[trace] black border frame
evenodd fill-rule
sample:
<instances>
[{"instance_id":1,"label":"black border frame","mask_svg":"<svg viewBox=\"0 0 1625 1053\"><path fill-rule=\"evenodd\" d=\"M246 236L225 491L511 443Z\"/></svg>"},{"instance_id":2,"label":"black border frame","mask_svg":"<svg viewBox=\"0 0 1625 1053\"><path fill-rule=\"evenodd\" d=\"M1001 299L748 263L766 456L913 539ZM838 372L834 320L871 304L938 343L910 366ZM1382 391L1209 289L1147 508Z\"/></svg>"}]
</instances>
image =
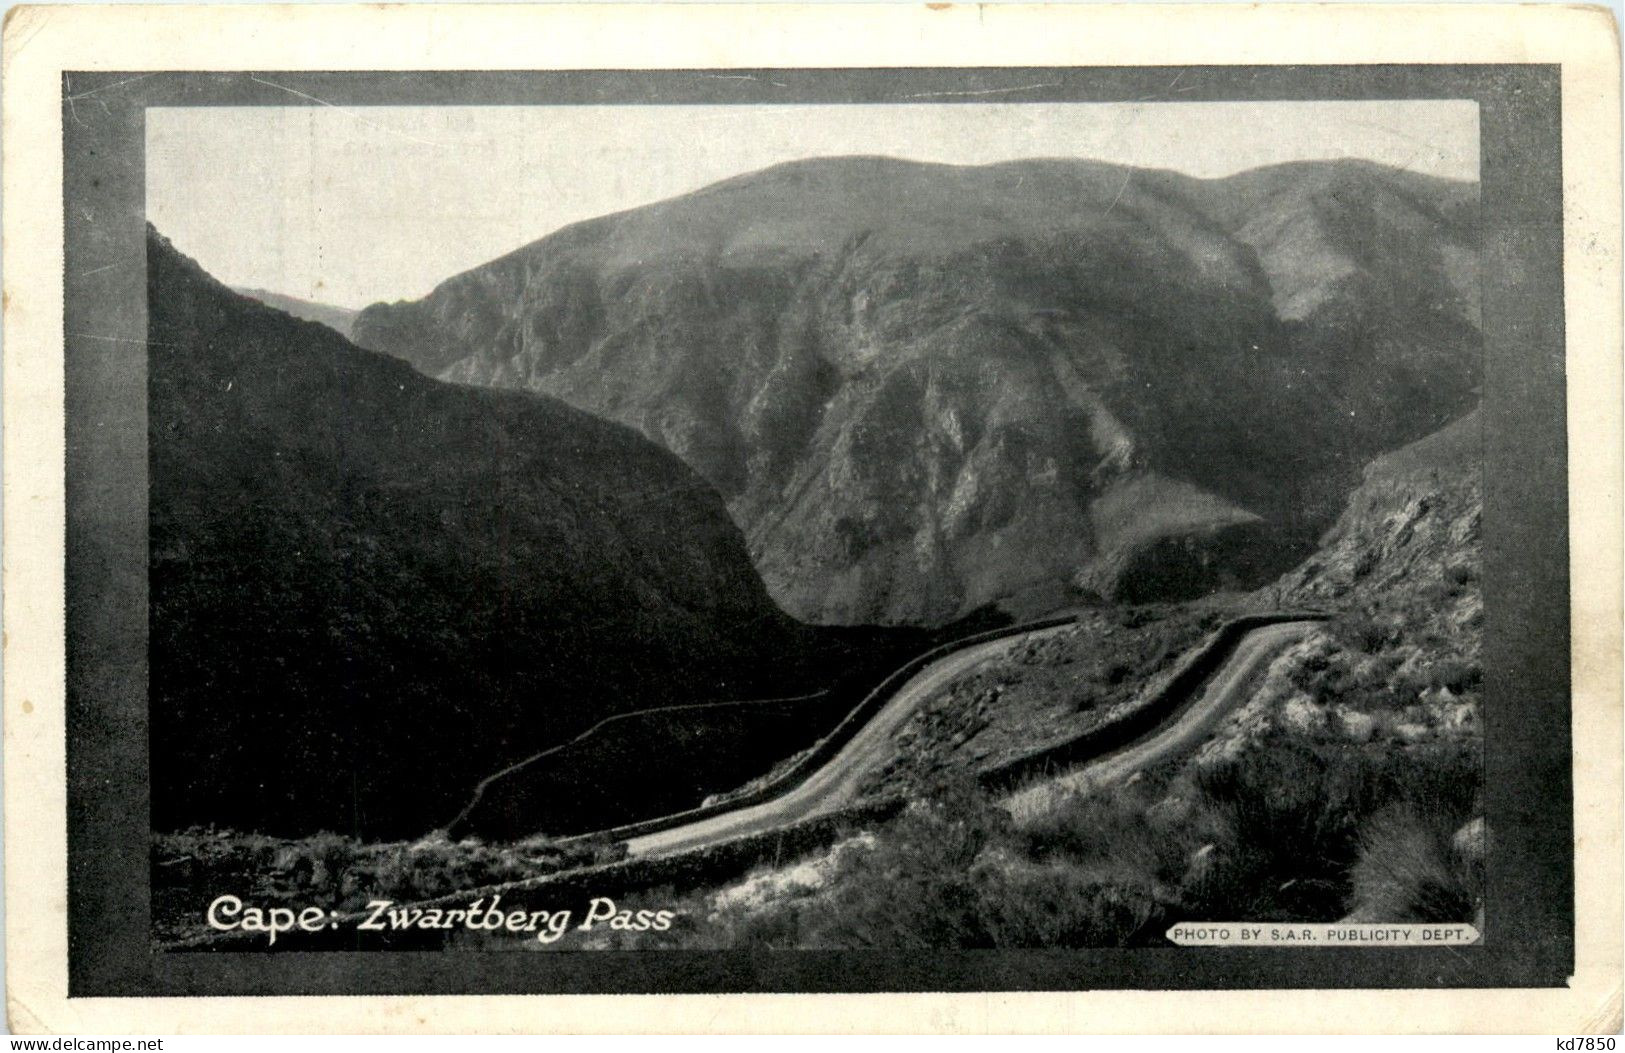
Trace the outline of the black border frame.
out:
<instances>
[{"instance_id":1,"label":"black border frame","mask_svg":"<svg viewBox=\"0 0 1625 1053\"><path fill-rule=\"evenodd\" d=\"M1562 987L1573 970L1575 925L1570 750L1568 522L1559 67L1554 65L1347 65L484 72L65 73L63 77L65 266L67 783L69 996L975 991L1134 989ZM148 106L278 105L919 103L924 93L937 105L990 101L1005 102L1444 98L1476 100L1480 114L1483 235L1486 800L1493 836L1484 940L1466 948L1354 949L1185 948L956 952L473 952L165 953L150 938L146 678L146 442L144 112Z\"/></svg>"}]
</instances>

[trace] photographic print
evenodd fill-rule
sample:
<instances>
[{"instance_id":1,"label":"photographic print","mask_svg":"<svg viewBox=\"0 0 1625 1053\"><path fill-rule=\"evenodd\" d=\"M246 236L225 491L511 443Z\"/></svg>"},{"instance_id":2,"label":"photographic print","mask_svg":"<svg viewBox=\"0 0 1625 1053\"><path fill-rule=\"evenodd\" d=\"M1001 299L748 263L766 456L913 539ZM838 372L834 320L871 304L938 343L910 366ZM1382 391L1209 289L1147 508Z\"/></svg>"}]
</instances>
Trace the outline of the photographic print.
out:
<instances>
[{"instance_id":1,"label":"photographic print","mask_svg":"<svg viewBox=\"0 0 1625 1053\"><path fill-rule=\"evenodd\" d=\"M489 948L972 948L1166 945L1170 928L1193 922L1345 923L1324 939L1400 938L1425 926L1483 927L1482 872L1494 835L1482 808L1481 382L1477 107L1471 101L1185 102L907 103L849 106L186 107L147 111L150 705L155 936L162 944L289 943L314 928L334 947L424 939Z\"/></svg>"},{"instance_id":2,"label":"photographic print","mask_svg":"<svg viewBox=\"0 0 1625 1053\"><path fill-rule=\"evenodd\" d=\"M1613 549L1578 540L1572 480L1601 450L1570 430L1615 378L1575 384L1576 326L1567 298L1592 294L1563 222L1596 172L1569 163L1571 87L1561 62L1117 64L1086 48L1070 64L945 49L936 63L792 60L654 63L600 50L563 68L470 61L421 70L330 60L64 63L53 82L61 192L62 686L58 744L63 786L65 977L70 996L586 994L1564 988L1576 974L1577 902L1607 871L1576 872L1576 801L1612 787L1618 766L1580 769L1577 752L1617 745L1617 723L1587 732L1572 658L1615 623L1570 617ZM661 15L698 27L723 11Z\"/></svg>"}]
</instances>

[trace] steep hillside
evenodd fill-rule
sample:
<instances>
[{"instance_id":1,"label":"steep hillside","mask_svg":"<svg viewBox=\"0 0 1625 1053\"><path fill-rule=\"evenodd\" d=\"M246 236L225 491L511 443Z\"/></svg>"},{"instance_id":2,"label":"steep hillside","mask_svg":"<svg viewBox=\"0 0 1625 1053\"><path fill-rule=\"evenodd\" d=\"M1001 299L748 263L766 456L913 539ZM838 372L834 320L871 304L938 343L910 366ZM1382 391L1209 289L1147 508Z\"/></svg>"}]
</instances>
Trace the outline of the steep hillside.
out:
<instances>
[{"instance_id":1,"label":"steep hillside","mask_svg":"<svg viewBox=\"0 0 1625 1053\"><path fill-rule=\"evenodd\" d=\"M778 858L742 879L616 899L624 908L673 907L690 921L652 945L703 948L979 947L1168 945L1164 934L1173 923L1216 919L1484 924L1484 871L1496 841L1483 813L1480 539L1482 435L1477 411L1417 442L1374 460L1319 551L1252 599L1262 606L1313 604L1337 613L1324 627L1279 654L1241 707L1196 751L1125 779L1007 811L963 781L1014 727L1034 727L1044 692L1076 728L1091 718L1095 698L1122 682L1147 683L1165 659L1157 636L1134 635L1158 623L1092 624L1010 652L949 683L898 736L918 771L910 787L922 798L903 815L811 855ZM1182 649L1214 612L1197 605L1169 619ZM609 946L651 946L610 937Z\"/></svg>"},{"instance_id":2,"label":"steep hillside","mask_svg":"<svg viewBox=\"0 0 1625 1053\"><path fill-rule=\"evenodd\" d=\"M255 288L234 288L233 291L302 320L316 322L327 326L347 338L351 337L354 320L360 312L350 309L306 300Z\"/></svg>"},{"instance_id":3,"label":"steep hillside","mask_svg":"<svg viewBox=\"0 0 1625 1053\"><path fill-rule=\"evenodd\" d=\"M1056 589L1142 602L1269 580L1308 551L1370 455L1419 437L1466 409L1477 385L1474 189L1353 163L1286 166L1215 182L1081 161L1029 161L965 168L874 158L829 158L782 165L655 205L578 224L444 283L425 300L369 307L355 322L356 341L458 382L541 391L638 429L680 456L720 489L774 598L794 615L821 622L939 622L982 604Z\"/></svg>"},{"instance_id":4,"label":"steep hillside","mask_svg":"<svg viewBox=\"0 0 1625 1053\"><path fill-rule=\"evenodd\" d=\"M1305 360L1318 362L1339 402L1332 408L1358 448L1379 451L1433 430L1413 428L1418 419L1440 425L1471 407L1480 364L1477 218L1478 196L1475 184L1446 182L1355 160L1332 164L1308 162L1268 167L1197 187L1202 206L1256 254L1270 281L1273 303L1290 342Z\"/></svg>"},{"instance_id":5,"label":"steep hillside","mask_svg":"<svg viewBox=\"0 0 1625 1053\"><path fill-rule=\"evenodd\" d=\"M1478 590L1459 587L1478 578L1480 516L1482 509L1482 419L1476 410L1432 435L1372 461L1344 511L1314 556L1280 580L1277 589L1287 602L1367 604L1403 596L1423 596L1440 589L1467 606L1446 609L1424 605L1417 613L1432 619L1444 616L1476 629L1483 610Z\"/></svg>"},{"instance_id":6,"label":"steep hillside","mask_svg":"<svg viewBox=\"0 0 1625 1053\"><path fill-rule=\"evenodd\" d=\"M150 404L150 671L154 826L166 830L197 822L272 833L418 834L455 816L479 779L612 713L660 705L787 694L821 685L856 660L789 619L770 602L719 497L675 457L627 429L530 393L474 390L427 379L402 362L353 347L337 334L231 293L149 231ZM636 767L600 773L629 812L670 788L644 785ZM523 800L533 830L568 818L570 802ZM738 742L764 768L805 742Z\"/></svg>"}]
</instances>

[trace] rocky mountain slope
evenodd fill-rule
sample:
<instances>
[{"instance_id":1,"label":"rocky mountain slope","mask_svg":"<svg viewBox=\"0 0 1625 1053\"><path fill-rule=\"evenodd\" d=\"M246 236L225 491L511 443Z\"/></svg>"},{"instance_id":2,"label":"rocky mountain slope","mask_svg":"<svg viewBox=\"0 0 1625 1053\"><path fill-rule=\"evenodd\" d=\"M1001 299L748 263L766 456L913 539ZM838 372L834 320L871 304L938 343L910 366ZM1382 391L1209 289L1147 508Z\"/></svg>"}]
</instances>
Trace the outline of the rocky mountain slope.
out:
<instances>
[{"instance_id":1,"label":"rocky mountain slope","mask_svg":"<svg viewBox=\"0 0 1625 1053\"><path fill-rule=\"evenodd\" d=\"M1210 746L1220 756L1275 742L1285 733L1322 744L1396 751L1443 748L1479 750L1483 597L1481 588L1482 422L1477 410L1430 436L1372 461L1340 518L1313 556L1260 594L1267 605L1312 606L1339 612L1325 628L1284 654L1252 702Z\"/></svg>"},{"instance_id":2,"label":"rocky mountain slope","mask_svg":"<svg viewBox=\"0 0 1625 1053\"><path fill-rule=\"evenodd\" d=\"M577 224L444 283L423 301L371 306L355 320L356 341L452 381L541 391L637 429L682 457L721 491L774 598L797 617L829 623L941 621L979 605L1057 590L1139 602L1267 581L1309 552L1371 455L1426 435L1471 405L1478 380L1476 189L1356 162L1298 163L1213 181L1089 162L1036 160L966 168L876 158L825 158L777 166L662 203Z\"/></svg>"},{"instance_id":3,"label":"rocky mountain slope","mask_svg":"<svg viewBox=\"0 0 1625 1053\"><path fill-rule=\"evenodd\" d=\"M233 291L302 320L316 322L327 326L348 339L352 334L353 321L359 313L355 310L312 301L255 288L234 288Z\"/></svg>"},{"instance_id":4,"label":"rocky mountain slope","mask_svg":"<svg viewBox=\"0 0 1625 1053\"><path fill-rule=\"evenodd\" d=\"M150 681L154 827L172 830L195 822L288 835L327 830L366 836L416 836L457 813L480 778L611 713L665 704L789 694L827 674L830 655L771 603L717 494L675 457L625 428L530 393L478 390L430 380L400 361L356 348L328 328L296 319L228 291L149 230L150 405ZM606 773L630 809L643 791L637 770ZM526 801L538 827L569 803Z\"/></svg>"},{"instance_id":5,"label":"rocky mountain slope","mask_svg":"<svg viewBox=\"0 0 1625 1053\"><path fill-rule=\"evenodd\" d=\"M1372 461L1342 514L1314 556L1279 581L1278 588L1286 602L1317 604L1368 604L1387 597L1442 590L1468 605L1447 612L1434 607L1427 611L1430 618L1446 616L1476 630L1483 606L1477 589L1452 588L1478 581L1482 503L1482 417L1477 409L1433 434Z\"/></svg>"},{"instance_id":6,"label":"rocky mountain slope","mask_svg":"<svg viewBox=\"0 0 1625 1053\"><path fill-rule=\"evenodd\" d=\"M1476 410L1432 435L1374 460L1315 554L1267 587L1250 594L1220 594L1196 603L1087 611L1075 626L1023 646L952 681L898 732L898 756L876 788L919 790L943 769L984 770L1005 755L1076 734L1129 708L1159 688L1166 672L1220 622L1243 613L1299 608L1336 612L1332 623L1287 653L1264 691L1207 747L1212 754L1231 754L1277 742L1283 730L1330 738L1335 744L1395 749L1438 740L1475 743L1483 602L1479 581L1482 439L1480 414Z\"/></svg>"},{"instance_id":7,"label":"rocky mountain slope","mask_svg":"<svg viewBox=\"0 0 1625 1053\"><path fill-rule=\"evenodd\" d=\"M1184 608L1123 610L1118 626L1097 615L1078 631L1017 648L948 684L899 735L920 800L902 816L815 854L776 859L744 878L690 891L676 903L694 921L657 945L687 947L1164 946L1171 923L1213 920L1484 923L1484 869L1495 842L1483 811L1481 515L1482 422L1476 410L1424 439L1374 459L1318 551L1264 590ZM1183 651L1219 613L1211 602L1260 609L1309 604L1335 613L1330 622L1276 657L1247 700L1196 752L1125 779L1006 812L947 776L976 770L1013 728L1034 728L1044 694L1079 727L1116 685L1153 683L1168 642ZM670 906L671 888L645 897Z\"/></svg>"}]
</instances>

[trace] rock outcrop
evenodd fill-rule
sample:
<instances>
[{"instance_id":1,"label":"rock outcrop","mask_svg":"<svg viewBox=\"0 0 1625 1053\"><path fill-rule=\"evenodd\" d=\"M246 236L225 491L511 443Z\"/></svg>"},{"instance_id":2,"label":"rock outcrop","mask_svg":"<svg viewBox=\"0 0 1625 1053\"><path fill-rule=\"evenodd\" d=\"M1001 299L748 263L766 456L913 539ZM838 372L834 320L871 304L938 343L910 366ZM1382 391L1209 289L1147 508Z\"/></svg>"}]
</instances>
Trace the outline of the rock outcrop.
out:
<instances>
[{"instance_id":1,"label":"rock outcrop","mask_svg":"<svg viewBox=\"0 0 1625 1053\"><path fill-rule=\"evenodd\" d=\"M931 622L1063 584L1075 594L1146 601L1268 581L1309 552L1371 456L1431 432L1472 405L1478 380L1476 188L1356 162L1298 163L1213 181L1089 162L1036 160L969 168L873 158L826 158L776 166L661 203L577 224L445 282L420 302L372 305L355 322L357 342L459 383L539 391L633 427L673 451L720 489L773 596L795 616L826 623Z\"/></svg>"}]
</instances>

